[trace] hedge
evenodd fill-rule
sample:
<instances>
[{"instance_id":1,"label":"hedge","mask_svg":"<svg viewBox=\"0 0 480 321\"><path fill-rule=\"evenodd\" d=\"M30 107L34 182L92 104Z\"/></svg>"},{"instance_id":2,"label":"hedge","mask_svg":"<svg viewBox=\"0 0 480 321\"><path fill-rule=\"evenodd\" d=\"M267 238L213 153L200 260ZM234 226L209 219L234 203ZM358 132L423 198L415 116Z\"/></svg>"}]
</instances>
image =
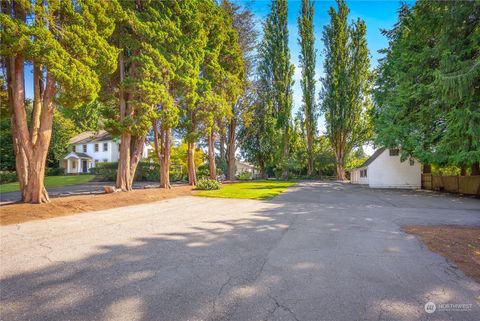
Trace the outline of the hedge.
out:
<instances>
[{"instance_id":1,"label":"hedge","mask_svg":"<svg viewBox=\"0 0 480 321\"><path fill-rule=\"evenodd\" d=\"M0 171L0 184L8 183L17 181L17 176L15 171Z\"/></svg>"},{"instance_id":2,"label":"hedge","mask_svg":"<svg viewBox=\"0 0 480 321\"><path fill-rule=\"evenodd\" d=\"M135 175L135 181L160 181L160 167L158 163L140 162L137 167ZM118 162L110 162L108 163L101 163L96 167L90 169L90 173L96 175L96 178L103 181L115 181L117 176Z\"/></svg>"}]
</instances>

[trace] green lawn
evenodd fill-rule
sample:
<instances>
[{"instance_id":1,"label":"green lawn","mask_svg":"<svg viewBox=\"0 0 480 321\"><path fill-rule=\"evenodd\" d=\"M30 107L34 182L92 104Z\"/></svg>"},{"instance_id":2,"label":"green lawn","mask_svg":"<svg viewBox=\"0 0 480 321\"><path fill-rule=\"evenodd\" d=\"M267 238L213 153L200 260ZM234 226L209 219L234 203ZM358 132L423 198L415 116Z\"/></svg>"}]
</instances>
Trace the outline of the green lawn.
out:
<instances>
[{"instance_id":1,"label":"green lawn","mask_svg":"<svg viewBox=\"0 0 480 321\"><path fill-rule=\"evenodd\" d=\"M196 191L194 195L209 197L231 198L252 199L263 200L270 199L286 190L286 188L297 184L296 182L290 181L253 181L249 182L245 182L228 184L223 185L219 190L206 190Z\"/></svg>"},{"instance_id":2,"label":"green lawn","mask_svg":"<svg viewBox=\"0 0 480 321\"><path fill-rule=\"evenodd\" d=\"M58 187L70 185L76 185L85 183L91 181L96 175L73 175L71 176L50 176L45 178L44 182L46 187ZM19 191L19 185L16 181L15 183L8 183L0 185L0 192L4 193L8 192Z\"/></svg>"}]
</instances>

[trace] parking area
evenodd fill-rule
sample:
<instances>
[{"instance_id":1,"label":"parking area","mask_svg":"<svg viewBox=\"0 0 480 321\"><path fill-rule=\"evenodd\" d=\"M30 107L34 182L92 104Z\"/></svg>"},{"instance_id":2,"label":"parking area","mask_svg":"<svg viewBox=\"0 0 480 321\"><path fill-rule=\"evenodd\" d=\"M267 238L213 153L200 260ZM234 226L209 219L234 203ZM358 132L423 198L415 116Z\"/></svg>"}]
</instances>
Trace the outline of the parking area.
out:
<instances>
[{"instance_id":1,"label":"parking area","mask_svg":"<svg viewBox=\"0 0 480 321\"><path fill-rule=\"evenodd\" d=\"M419 225L444 224L480 226L480 199L427 192L392 190L374 190L359 186L329 182L303 182L270 201L204 198L189 196L157 202L1 227L0 279L1 295L0 315L2 320L292 320L477 320L480 313L480 285L463 274L455 265L429 250L415 237L402 231L402 226L413 224ZM463 311L442 308L443 304L465 304ZM434 302L438 309L432 313L424 312L427 302Z\"/></svg>"}]
</instances>

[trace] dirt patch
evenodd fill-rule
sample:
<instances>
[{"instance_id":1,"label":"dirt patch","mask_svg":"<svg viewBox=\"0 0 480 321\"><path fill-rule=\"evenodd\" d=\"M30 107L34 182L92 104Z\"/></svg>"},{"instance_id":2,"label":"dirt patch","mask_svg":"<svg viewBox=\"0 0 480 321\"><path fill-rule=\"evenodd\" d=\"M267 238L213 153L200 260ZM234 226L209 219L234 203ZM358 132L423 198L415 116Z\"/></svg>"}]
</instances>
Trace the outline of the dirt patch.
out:
<instances>
[{"instance_id":1,"label":"dirt patch","mask_svg":"<svg viewBox=\"0 0 480 321\"><path fill-rule=\"evenodd\" d=\"M70 215L83 212L94 211L152 202L175 197L191 195L192 186L176 186L171 189L149 188L150 189L135 190L128 192L120 192L109 194L102 194L75 196L52 198L50 204L22 204L24 203L9 204L0 206L0 225L6 225L20 223L33 220L45 219L54 217Z\"/></svg>"},{"instance_id":2,"label":"dirt patch","mask_svg":"<svg viewBox=\"0 0 480 321\"><path fill-rule=\"evenodd\" d=\"M443 225L441 226L406 226L404 229L405 232L418 236L427 246L430 250L445 257L456 264L464 273L480 283L480 227Z\"/></svg>"}]
</instances>

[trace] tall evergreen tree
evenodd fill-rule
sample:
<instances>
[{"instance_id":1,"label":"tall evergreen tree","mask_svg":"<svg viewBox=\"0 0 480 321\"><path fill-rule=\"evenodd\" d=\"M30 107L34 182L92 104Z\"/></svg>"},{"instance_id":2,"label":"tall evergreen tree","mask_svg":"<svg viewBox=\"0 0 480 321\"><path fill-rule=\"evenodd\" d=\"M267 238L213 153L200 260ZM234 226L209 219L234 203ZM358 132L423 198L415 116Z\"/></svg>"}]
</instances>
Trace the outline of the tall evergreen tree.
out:
<instances>
[{"instance_id":1,"label":"tall evergreen tree","mask_svg":"<svg viewBox=\"0 0 480 321\"><path fill-rule=\"evenodd\" d=\"M238 40L243 57L244 77L242 87L242 93L234 104L231 105L231 116L226 123L227 125L227 138L225 139L225 134L224 125L220 122L220 157L225 159L227 164L226 175L227 179L234 179L235 173L235 155L238 148L241 144L239 137L239 133L244 127L248 116L248 112L254 103L255 91L255 83L251 78L254 72L256 59L255 52L258 34L253 13L246 7L241 7L228 0L222 0L222 8L230 15L233 22L233 26L238 34ZM226 152L225 149L225 141L226 143Z\"/></svg>"},{"instance_id":2,"label":"tall evergreen tree","mask_svg":"<svg viewBox=\"0 0 480 321\"><path fill-rule=\"evenodd\" d=\"M398 21L392 30L384 31L389 40L389 47L384 50L385 56L379 67L375 93L375 107L373 117L377 142L388 147L401 147L403 157L413 156L426 164L472 166L472 172L476 173L480 156L480 86L480 66L478 59L480 48L480 5L476 2L440 2L420 1L411 8L405 5L400 8Z\"/></svg>"},{"instance_id":3,"label":"tall evergreen tree","mask_svg":"<svg viewBox=\"0 0 480 321\"><path fill-rule=\"evenodd\" d=\"M312 175L313 171L313 145L315 137L317 121L317 116L315 98L315 75L316 53L314 46L315 41L313 20L314 14L314 7L311 0L302 0L301 14L298 20L301 52L299 57L302 70L302 75L301 84L303 96L303 102L302 109L307 141L307 175Z\"/></svg>"},{"instance_id":4,"label":"tall evergreen tree","mask_svg":"<svg viewBox=\"0 0 480 321\"><path fill-rule=\"evenodd\" d=\"M108 75L115 70L115 58L119 52L106 41L114 29L116 19L120 10L116 1L98 1L94 0L74 1L50 1L2 1L2 12L0 16L1 29L1 38L0 53L6 65L8 86L8 95L17 173L23 202L44 203L50 201L44 185L44 179L48 148L51 140L56 103L66 107L94 100L100 89L100 75ZM26 63L33 64L33 80L34 96L30 122L27 121L27 113L25 99L25 81L24 72Z\"/></svg>"},{"instance_id":5,"label":"tall evergreen tree","mask_svg":"<svg viewBox=\"0 0 480 321\"><path fill-rule=\"evenodd\" d=\"M105 97L110 98L106 113L107 117L106 126L112 133L120 136L120 156L118 164L116 187L124 191L131 191L136 168L141 158L147 134L152 126L152 120L155 116L155 107L158 103L163 106L170 106L174 103L169 91L169 85L173 75L172 67L166 57L164 48L158 45L168 41L172 29L170 21L164 10L163 3L145 0L122 0L120 3L124 12L124 18L117 23L111 42L121 49L118 58L117 74L106 83L106 88L109 92Z\"/></svg>"},{"instance_id":6,"label":"tall evergreen tree","mask_svg":"<svg viewBox=\"0 0 480 321\"><path fill-rule=\"evenodd\" d=\"M259 108L265 108L265 111L258 114L267 117L273 115L275 122L275 127L280 133L281 139L279 140L280 144L275 144L277 148L275 153L277 166L279 165L282 177L288 176L289 138L289 134L291 126L292 91L294 67L290 62L290 52L288 44L288 6L286 0L272 0L271 5L271 11L263 25L264 35L259 52L260 56L260 64L259 69L261 86L260 90L266 91L261 104ZM267 119L265 124L269 122Z\"/></svg>"},{"instance_id":7,"label":"tall evergreen tree","mask_svg":"<svg viewBox=\"0 0 480 321\"><path fill-rule=\"evenodd\" d=\"M341 180L345 179L344 163L347 155L354 147L362 145L368 137L369 131L367 108L368 110L370 105L369 92L370 87L369 56L365 35L367 30L365 24L360 18L350 26L347 22L349 11L344 0L337 0L337 11L331 7L329 11L330 17L330 24L324 27L323 38L325 46L325 60L324 64L325 76L322 80L322 90L321 95L322 103L321 108L325 115L327 135L334 149L336 158L336 171L337 179Z\"/></svg>"}]
</instances>

